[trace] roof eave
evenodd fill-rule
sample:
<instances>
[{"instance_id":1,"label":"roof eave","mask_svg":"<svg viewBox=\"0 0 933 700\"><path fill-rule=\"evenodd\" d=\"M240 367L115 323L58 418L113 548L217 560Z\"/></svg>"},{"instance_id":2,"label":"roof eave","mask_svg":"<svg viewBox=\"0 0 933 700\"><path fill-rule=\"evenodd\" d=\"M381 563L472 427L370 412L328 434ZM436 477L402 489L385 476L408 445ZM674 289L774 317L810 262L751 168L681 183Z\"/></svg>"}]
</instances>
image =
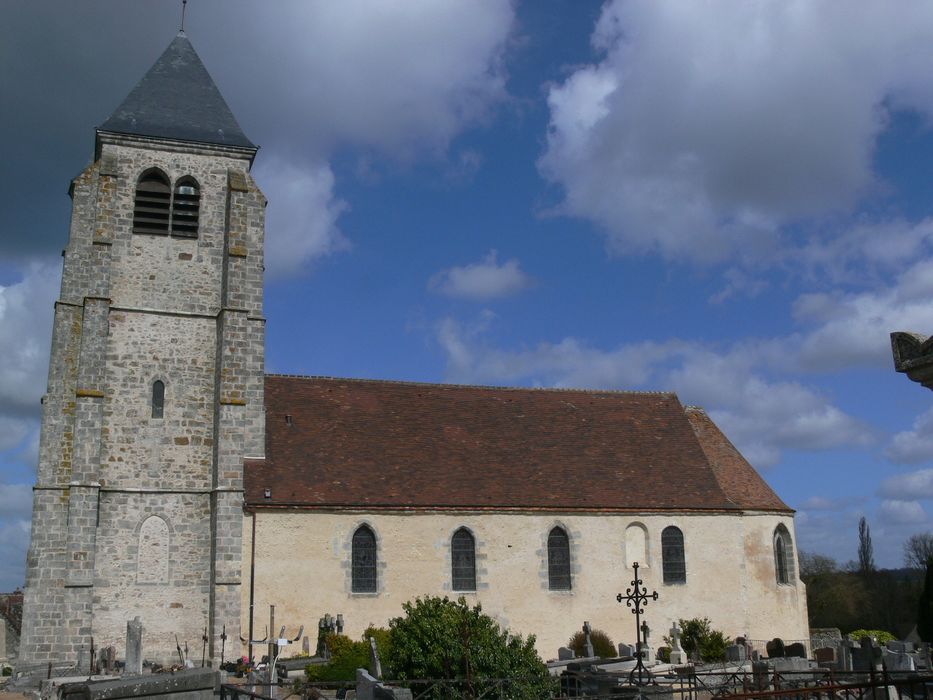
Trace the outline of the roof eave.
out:
<instances>
[{"instance_id":1,"label":"roof eave","mask_svg":"<svg viewBox=\"0 0 933 700\"><path fill-rule=\"evenodd\" d=\"M198 141L175 139L159 136L153 136L108 130L98 127L95 131L95 151L94 160L99 160L104 142L123 142L132 145L149 146L157 146L166 150L182 150L190 152L193 148L208 153L215 154L219 152L238 157L248 158L250 169L259 150L258 146L247 147L229 144L222 144L206 141Z\"/></svg>"}]
</instances>

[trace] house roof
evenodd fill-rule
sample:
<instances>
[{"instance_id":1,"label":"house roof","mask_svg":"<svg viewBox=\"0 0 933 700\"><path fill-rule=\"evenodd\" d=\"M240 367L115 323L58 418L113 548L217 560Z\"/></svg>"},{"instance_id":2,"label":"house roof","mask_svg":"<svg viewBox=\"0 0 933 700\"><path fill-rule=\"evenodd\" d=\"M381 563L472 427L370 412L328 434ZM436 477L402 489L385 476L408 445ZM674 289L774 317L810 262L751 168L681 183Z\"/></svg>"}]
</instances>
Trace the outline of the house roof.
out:
<instances>
[{"instance_id":1,"label":"house roof","mask_svg":"<svg viewBox=\"0 0 933 700\"><path fill-rule=\"evenodd\" d=\"M245 478L246 501L249 507L404 509L506 509L567 511L734 510L746 509L789 510L710 421L684 409L675 394L486 387L271 375L265 379L266 427L266 459L246 461Z\"/></svg>"},{"instance_id":2,"label":"house roof","mask_svg":"<svg viewBox=\"0 0 933 700\"><path fill-rule=\"evenodd\" d=\"M120 105L98 130L102 131L246 148L256 150L255 146L244 134L223 97L183 31L177 35L160 57Z\"/></svg>"}]
</instances>

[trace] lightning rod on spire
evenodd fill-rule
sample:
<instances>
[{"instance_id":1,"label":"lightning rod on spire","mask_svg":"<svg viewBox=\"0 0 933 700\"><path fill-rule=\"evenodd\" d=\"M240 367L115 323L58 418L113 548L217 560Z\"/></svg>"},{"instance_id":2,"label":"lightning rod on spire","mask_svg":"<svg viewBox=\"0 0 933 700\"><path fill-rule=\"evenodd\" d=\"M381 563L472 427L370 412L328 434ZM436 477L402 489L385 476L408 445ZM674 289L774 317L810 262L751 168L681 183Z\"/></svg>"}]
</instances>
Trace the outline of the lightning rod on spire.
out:
<instances>
[{"instance_id":1,"label":"lightning rod on spire","mask_svg":"<svg viewBox=\"0 0 933 700\"><path fill-rule=\"evenodd\" d=\"M182 0L182 7L181 22L180 31L183 32L185 31L185 16L186 10L187 0Z\"/></svg>"}]
</instances>

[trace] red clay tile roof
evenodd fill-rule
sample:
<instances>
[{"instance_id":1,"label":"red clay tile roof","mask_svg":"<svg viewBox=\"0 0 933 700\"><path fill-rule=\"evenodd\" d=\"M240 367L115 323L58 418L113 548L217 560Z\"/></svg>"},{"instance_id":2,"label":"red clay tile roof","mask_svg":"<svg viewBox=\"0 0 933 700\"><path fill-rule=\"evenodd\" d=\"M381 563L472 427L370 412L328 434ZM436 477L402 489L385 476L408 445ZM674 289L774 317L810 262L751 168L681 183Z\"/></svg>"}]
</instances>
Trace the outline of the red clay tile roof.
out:
<instances>
[{"instance_id":1,"label":"red clay tile roof","mask_svg":"<svg viewBox=\"0 0 933 700\"><path fill-rule=\"evenodd\" d=\"M753 509L791 511L734 446L701 407L686 407L686 414L712 467L717 480L724 493L734 502L742 504L744 508Z\"/></svg>"},{"instance_id":2,"label":"red clay tile roof","mask_svg":"<svg viewBox=\"0 0 933 700\"><path fill-rule=\"evenodd\" d=\"M788 509L759 478L760 486L744 490L735 486L750 481L743 470L755 471L740 456L712 462L675 394L482 387L272 375L265 377L266 460L247 460L245 474L246 501L250 507L468 509L528 509L558 511L732 510L746 508ZM704 440L714 444L717 436L734 452L721 433L703 430ZM771 498L761 498L763 488Z\"/></svg>"}]
</instances>

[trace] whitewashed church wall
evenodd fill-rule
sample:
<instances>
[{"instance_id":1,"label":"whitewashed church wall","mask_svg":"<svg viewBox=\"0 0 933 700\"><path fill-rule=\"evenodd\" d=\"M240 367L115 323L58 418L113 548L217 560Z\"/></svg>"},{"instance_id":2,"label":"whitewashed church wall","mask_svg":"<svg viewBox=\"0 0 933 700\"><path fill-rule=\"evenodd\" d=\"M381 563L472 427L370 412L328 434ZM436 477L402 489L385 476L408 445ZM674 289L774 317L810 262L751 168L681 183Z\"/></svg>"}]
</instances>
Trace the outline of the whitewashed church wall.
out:
<instances>
[{"instance_id":1,"label":"whitewashed church wall","mask_svg":"<svg viewBox=\"0 0 933 700\"><path fill-rule=\"evenodd\" d=\"M550 660L585 620L608 633L615 642L635 642L634 617L615 597L631 585L632 569L627 566L626 543L635 540L627 530L632 524L644 527L647 561L640 561L640 573L649 592L657 590L660 599L648 603L645 617L651 629L651 645L656 648L676 618L707 617L728 635L764 641L776 637L797 641L808 637L805 589L794 574L792 584L777 584L773 548L773 529L782 522L794 536L792 516L769 514L646 514L642 515L474 513L389 514L353 513L261 512L256 525L255 630L260 637L268 622L269 604L276 605L276 626L284 624L292 635L302 623L314 646L319 617L343 613L348 636L358 639L369 624L385 625L389 619L402 614L402 604L421 595L463 596L515 633L536 634L538 652ZM378 551L377 593L351 593L350 562L353 531L365 523L376 534ZM476 539L477 591L451 591L450 537L465 525ZM571 591L548 591L547 535L558 524L570 535L573 579ZM684 531L687 584L663 584L660 531L672 524ZM244 579L250 559L251 516L244 518ZM244 580L241 625L245 635L249 622L249 584Z\"/></svg>"}]
</instances>

